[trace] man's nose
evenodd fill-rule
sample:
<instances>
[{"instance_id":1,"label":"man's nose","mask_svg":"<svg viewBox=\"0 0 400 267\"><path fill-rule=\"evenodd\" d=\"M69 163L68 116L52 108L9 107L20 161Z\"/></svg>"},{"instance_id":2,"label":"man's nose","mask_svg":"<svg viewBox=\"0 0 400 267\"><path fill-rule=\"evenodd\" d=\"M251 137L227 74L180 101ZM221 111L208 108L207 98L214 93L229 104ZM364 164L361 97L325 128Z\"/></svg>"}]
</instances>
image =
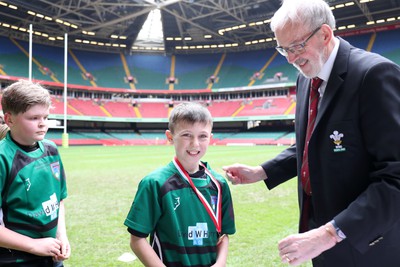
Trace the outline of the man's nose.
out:
<instances>
[{"instance_id":1,"label":"man's nose","mask_svg":"<svg viewBox=\"0 0 400 267\"><path fill-rule=\"evenodd\" d=\"M293 53L289 52L288 51L288 56L287 54L286 58L289 64L293 64L296 60L297 59L297 55Z\"/></svg>"}]
</instances>

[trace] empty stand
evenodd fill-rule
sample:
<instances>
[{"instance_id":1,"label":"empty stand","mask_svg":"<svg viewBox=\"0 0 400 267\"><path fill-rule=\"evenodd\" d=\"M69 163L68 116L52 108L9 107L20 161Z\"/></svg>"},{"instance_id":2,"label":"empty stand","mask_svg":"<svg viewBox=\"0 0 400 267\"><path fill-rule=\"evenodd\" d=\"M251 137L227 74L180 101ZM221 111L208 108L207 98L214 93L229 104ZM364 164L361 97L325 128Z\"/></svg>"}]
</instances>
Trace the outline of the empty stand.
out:
<instances>
[{"instance_id":1,"label":"empty stand","mask_svg":"<svg viewBox=\"0 0 400 267\"><path fill-rule=\"evenodd\" d=\"M153 102L155 103L147 102L140 102L139 104L138 102L138 107L143 118L167 118L168 116L168 103L162 102Z\"/></svg>"},{"instance_id":2,"label":"empty stand","mask_svg":"<svg viewBox=\"0 0 400 267\"><path fill-rule=\"evenodd\" d=\"M29 62L28 58L10 39L6 37L0 36L0 63L2 66L2 68L6 75L21 77L29 77Z\"/></svg>"},{"instance_id":3,"label":"empty stand","mask_svg":"<svg viewBox=\"0 0 400 267\"><path fill-rule=\"evenodd\" d=\"M63 99L53 96L52 97L52 107L53 107L50 112L52 113L50 114L64 114L64 104ZM71 108L71 106L67 105L67 114L70 115L82 115L75 109ZM68 102L70 101L68 100L67 100Z\"/></svg>"},{"instance_id":4,"label":"empty stand","mask_svg":"<svg viewBox=\"0 0 400 267\"><path fill-rule=\"evenodd\" d=\"M367 33L369 34L357 35L347 36L343 36L342 38L351 43L353 46L358 47L363 49L367 49L369 43L371 38L372 33Z\"/></svg>"},{"instance_id":5,"label":"empty stand","mask_svg":"<svg viewBox=\"0 0 400 267\"><path fill-rule=\"evenodd\" d=\"M290 133L286 132L281 132L242 132L231 134L225 138L221 139L214 143L217 145L288 145L293 144L294 140L286 137Z\"/></svg>"},{"instance_id":6,"label":"empty stand","mask_svg":"<svg viewBox=\"0 0 400 267\"><path fill-rule=\"evenodd\" d=\"M121 58L119 54L111 53L101 53L97 52L85 51L74 50L73 52L79 62L82 66L86 72L90 73L95 80L96 85L100 87L119 88L123 88L130 89L129 85L125 81L124 77L126 77Z\"/></svg>"},{"instance_id":7,"label":"empty stand","mask_svg":"<svg viewBox=\"0 0 400 267\"><path fill-rule=\"evenodd\" d=\"M134 109L131 103L129 102L107 101L103 101L103 107L114 117L119 117L132 118L137 117L134 111Z\"/></svg>"},{"instance_id":8,"label":"empty stand","mask_svg":"<svg viewBox=\"0 0 400 267\"><path fill-rule=\"evenodd\" d=\"M88 116L96 116L105 117L106 115L102 109L99 106L103 104L99 101L93 100L80 99L74 98L76 99L69 99L69 104L83 115Z\"/></svg>"},{"instance_id":9,"label":"empty stand","mask_svg":"<svg viewBox=\"0 0 400 267\"><path fill-rule=\"evenodd\" d=\"M142 90L152 89L165 90L169 89L166 79L170 75L172 64L171 58L175 57L175 77L179 80L174 86L174 90L185 89L205 89L209 85L205 82L212 75L216 74L217 81L213 84L212 88L232 88L248 86L254 73L260 72L260 77L250 84L255 86L272 84L278 82L295 82L298 72L294 67L287 63L286 58L279 55L275 56L276 50L271 48L257 51L248 51L222 54L166 55L145 54L124 55L127 64L125 66L120 54L77 50L70 50L68 54L68 83L85 86L94 86L84 72L91 74L97 87L132 89L125 78L128 73L136 80L135 88ZM49 46L41 44L33 44L33 78L38 80L63 82L64 56L64 51L62 47ZM18 77L28 77L28 60L27 52L29 47L28 42L0 36L0 63L6 75ZM371 38L375 33L370 33L343 37L354 45L361 48L366 49L371 45L373 51L382 54L395 62L400 63L398 44L400 40L400 29L381 31L376 31L376 40ZM54 76L49 75L43 68L50 71ZM220 64L220 68L216 67Z\"/></svg>"},{"instance_id":10,"label":"empty stand","mask_svg":"<svg viewBox=\"0 0 400 267\"><path fill-rule=\"evenodd\" d=\"M228 53L222 65L219 75L219 83L215 87L219 88L232 87L239 87L248 85L253 74L260 70L274 52L272 49L271 50L255 51L235 53Z\"/></svg>"},{"instance_id":11,"label":"empty stand","mask_svg":"<svg viewBox=\"0 0 400 267\"><path fill-rule=\"evenodd\" d=\"M156 89L167 90L168 86L165 82L165 78L169 77L171 61L170 57L162 55L133 55L125 57L129 68L138 81L136 87L142 89Z\"/></svg>"},{"instance_id":12,"label":"empty stand","mask_svg":"<svg viewBox=\"0 0 400 267\"><path fill-rule=\"evenodd\" d=\"M399 47L400 39L400 29L396 30L379 32L377 33L377 37L372 48L372 52L375 52L380 54L390 59L395 62L395 63L400 64L400 45Z\"/></svg>"},{"instance_id":13,"label":"empty stand","mask_svg":"<svg viewBox=\"0 0 400 267\"><path fill-rule=\"evenodd\" d=\"M69 145L101 145L105 146L120 145L168 145L168 142L163 131L142 132L138 133L133 131L118 131L108 130L104 132L100 131L87 131L83 130L79 131L75 130L69 132ZM288 132L276 131L274 132L214 132L211 142L212 145L293 145L295 138L294 132ZM58 130L54 130L50 129L45 138L52 140L58 145L62 145L62 132Z\"/></svg>"},{"instance_id":14,"label":"empty stand","mask_svg":"<svg viewBox=\"0 0 400 267\"><path fill-rule=\"evenodd\" d=\"M129 99L103 99L95 100L87 98L95 91L107 90L120 93L131 89L125 78L127 72L135 78L136 90L147 91L145 90L165 91L169 89L166 80L172 70L172 55L141 54L125 55L127 65L124 65L120 54L97 52L79 51L73 50L68 55L68 82L73 89L84 89L75 95L86 98L68 98L67 115L100 117L131 118L167 119L171 108L168 101L154 98L138 100L135 108ZM287 63L286 58L279 55L274 56L275 48L258 51L250 51L221 54L174 55L174 73L179 82L174 85L174 90L186 89L193 90L207 88L207 79L215 73L218 79L209 91L225 88L247 87L251 77L255 72L262 70L262 76L250 84L262 88L273 88L276 82L295 82L298 72L294 67ZM295 114L295 98L290 95L245 99L246 92L241 99L207 101L207 106L214 118L235 117L269 116ZM124 132L72 132L70 136L70 144L115 145L132 145L167 144L162 132L152 133L128 131ZM0 37L0 63L2 71L0 75L11 76L14 81L20 77L28 77L28 43L20 40L15 40L5 37ZM380 31L353 36L344 36L351 44L364 49L371 46L371 51L382 54L400 65L400 29L388 31ZM48 68L60 82L63 81L63 48L34 44L33 51L35 62L33 66L33 78L42 81L55 81L49 74L44 71L43 67ZM292 144L295 137L292 131L269 133L215 133L212 144L267 144L271 145ZM54 108L51 114L63 114L64 108L63 98L53 95L52 100ZM97 88L83 75L85 70L94 76ZM61 132L54 135L50 132L47 136L61 144ZM277 72L282 74L277 77ZM295 94L291 88L291 94Z\"/></svg>"},{"instance_id":15,"label":"empty stand","mask_svg":"<svg viewBox=\"0 0 400 267\"><path fill-rule=\"evenodd\" d=\"M179 83L174 86L175 89L193 89L195 88L200 89L208 87L207 80L210 76L214 74L218 65L221 54L203 54L201 55L176 55L176 59L175 76L179 78ZM219 87L218 82L216 82L214 87Z\"/></svg>"},{"instance_id":16,"label":"empty stand","mask_svg":"<svg viewBox=\"0 0 400 267\"><path fill-rule=\"evenodd\" d=\"M39 80L44 80L54 82L58 82L62 83L64 80L64 48L37 44L32 44L32 55L34 60L34 64L32 66L32 78ZM27 42L19 41L18 42L24 49L28 54L29 46ZM28 55L25 60L29 62Z\"/></svg>"},{"instance_id":17,"label":"empty stand","mask_svg":"<svg viewBox=\"0 0 400 267\"><path fill-rule=\"evenodd\" d=\"M289 97L283 96L285 97L275 97L256 99L250 100L243 106L245 106L236 116L250 116L273 115L283 115L290 106L293 100Z\"/></svg>"},{"instance_id":18,"label":"empty stand","mask_svg":"<svg viewBox=\"0 0 400 267\"><path fill-rule=\"evenodd\" d=\"M230 101L212 101L207 108L208 108L213 117L231 117L241 106L243 101L241 100L232 100Z\"/></svg>"}]
</instances>

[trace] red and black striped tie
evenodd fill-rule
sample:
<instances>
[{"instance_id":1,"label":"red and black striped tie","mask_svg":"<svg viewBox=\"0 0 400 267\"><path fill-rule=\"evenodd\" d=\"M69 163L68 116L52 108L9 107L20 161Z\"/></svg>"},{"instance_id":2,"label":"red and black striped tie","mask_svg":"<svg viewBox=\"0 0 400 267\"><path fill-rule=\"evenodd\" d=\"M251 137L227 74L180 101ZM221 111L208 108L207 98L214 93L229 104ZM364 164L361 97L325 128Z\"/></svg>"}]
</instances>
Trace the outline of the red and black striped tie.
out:
<instances>
[{"instance_id":1,"label":"red and black striped tie","mask_svg":"<svg viewBox=\"0 0 400 267\"><path fill-rule=\"evenodd\" d=\"M309 102L309 108L307 129L305 142L303 154L303 159L301 169L301 181L303 189L306 194L303 199L303 206L301 222L300 230L303 232L308 230L308 221L310 205L310 197L312 194L312 190L310 182L309 168L308 159L308 146L312 133L314 129L315 121L317 116L319 96L320 96L318 89L323 81L318 77L312 79L310 91Z\"/></svg>"}]
</instances>

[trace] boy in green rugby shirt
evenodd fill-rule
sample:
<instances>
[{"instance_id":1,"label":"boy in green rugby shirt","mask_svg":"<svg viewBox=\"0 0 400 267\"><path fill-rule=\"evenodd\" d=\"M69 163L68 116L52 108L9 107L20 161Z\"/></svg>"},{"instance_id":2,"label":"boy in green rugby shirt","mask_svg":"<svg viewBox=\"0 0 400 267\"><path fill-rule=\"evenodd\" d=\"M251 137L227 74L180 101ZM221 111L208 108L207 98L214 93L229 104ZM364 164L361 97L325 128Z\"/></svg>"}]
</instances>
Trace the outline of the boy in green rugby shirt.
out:
<instances>
[{"instance_id":1,"label":"boy in green rugby shirt","mask_svg":"<svg viewBox=\"0 0 400 267\"><path fill-rule=\"evenodd\" d=\"M169 164L149 174L141 181L133 203L125 222L131 235L131 248L145 266L225 266L228 252L228 234L235 234L234 215L230 190L225 179L211 169L208 163L200 161L206 152L212 136L212 118L210 113L204 106L192 102L179 104L172 111L169 120L169 128L166 132L166 137L175 146L175 156ZM150 233L150 245L146 239Z\"/></svg>"},{"instance_id":2,"label":"boy in green rugby shirt","mask_svg":"<svg viewBox=\"0 0 400 267\"><path fill-rule=\"evenodd\" d=\"M3 93L2 102L5 123L9 126L9 131L4 139L0 143L0 190L1 194L0 203L0 266L37 267L44 267L63 266L62 261L68 258L71 253L66 231L65 220L64 200L67 196L67 190L63 165L56 146L53 142L44 139L48 129L47 121L51 104L50 93L40 85L21 80L6 88Z\"/></svg>"}]
</instances>

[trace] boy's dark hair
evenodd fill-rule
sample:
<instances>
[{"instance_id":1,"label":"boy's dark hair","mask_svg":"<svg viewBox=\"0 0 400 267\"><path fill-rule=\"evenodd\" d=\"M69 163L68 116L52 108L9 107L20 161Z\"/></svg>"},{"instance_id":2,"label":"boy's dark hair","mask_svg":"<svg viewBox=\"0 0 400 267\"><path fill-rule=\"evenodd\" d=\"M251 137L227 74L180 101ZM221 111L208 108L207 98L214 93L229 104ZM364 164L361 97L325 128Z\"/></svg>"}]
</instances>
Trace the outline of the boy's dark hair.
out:
<instances>
[{"instance_id":1,"label":"boy's dark hair","mask_svg":"<svg viewBox=\"0 0 400 267\"><path fill-rule=\"evenodd\" d=\"M198 103L194 102L184 102L177 105L172 111L169 118L168 128L173 134L176 124L182 122L190 123L192 124L197 123L201 123L213 125L213 120L211 114L208 109L204 106Z\"/></svg>"},{"instance_id":2,"label":"boy's dark hair","mask_svg":"<svg viewBox=\"0 0 400 267\"><path fill-rule=\"evenodd\" d=\"M17 114L26 112L29 108L35 105L42 105L47 107L51 107L51 101L50 92L44 88L40 85L26 80L20 80L12 84L7 87L3 92L3 96L1 102L3 110L3 113Z\"/></svg>"}]
</instances>

